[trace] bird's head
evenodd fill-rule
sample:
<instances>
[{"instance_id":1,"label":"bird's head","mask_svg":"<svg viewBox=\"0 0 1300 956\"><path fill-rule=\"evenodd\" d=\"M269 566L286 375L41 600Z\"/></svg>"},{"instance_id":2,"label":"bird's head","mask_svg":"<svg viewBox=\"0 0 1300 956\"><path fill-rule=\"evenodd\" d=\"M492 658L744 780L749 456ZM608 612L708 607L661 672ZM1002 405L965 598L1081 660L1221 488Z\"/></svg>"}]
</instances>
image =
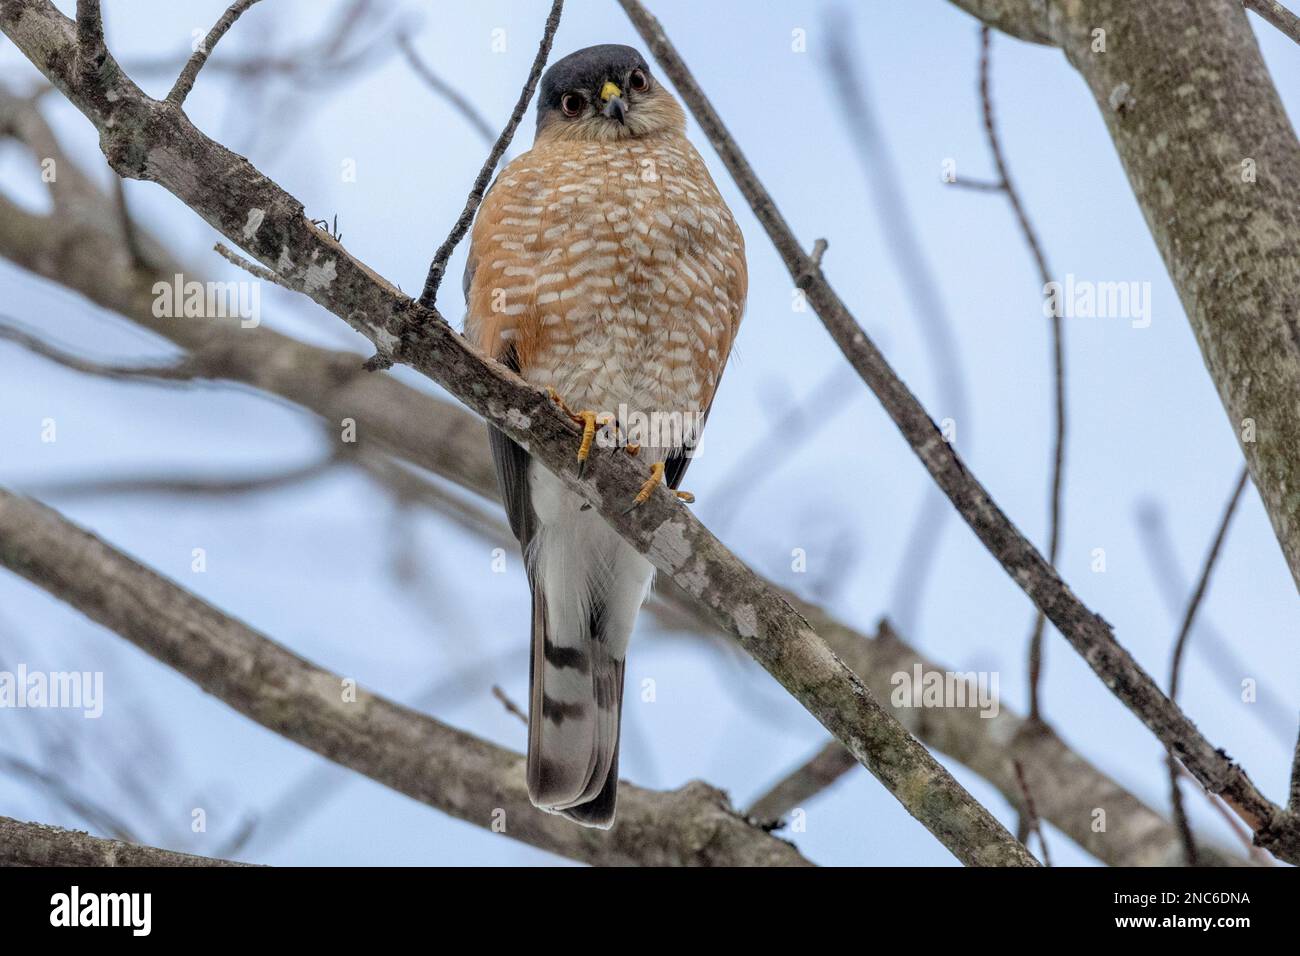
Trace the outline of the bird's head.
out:
<instances>
[{"instance_id":1,"label":"bird's head","mask_svg":"<svg viewBox=\"0 0 1300 956\"><path fill-rule=\"evenodd\" d=\"M634 48L622 45L608 44L581 49L554 63L542 78L538 106L537 139L608 141L644 136L659 132L684 132L685 115L673 95L653 78L643 57Z\"/></svg>"}]
</instances>

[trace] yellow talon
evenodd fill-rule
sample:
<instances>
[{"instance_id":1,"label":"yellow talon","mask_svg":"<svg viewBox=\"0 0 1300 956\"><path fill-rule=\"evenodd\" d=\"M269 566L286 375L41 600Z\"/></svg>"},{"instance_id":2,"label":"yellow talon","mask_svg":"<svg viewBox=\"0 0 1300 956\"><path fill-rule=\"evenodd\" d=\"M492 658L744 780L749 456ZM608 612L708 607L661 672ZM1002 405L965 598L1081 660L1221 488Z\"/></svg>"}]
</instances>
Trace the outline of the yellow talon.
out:
<instances>
[{"instance_id":1,"label":"yellow talon","mask_svg":"<svg viewBox=\"0 0 1300 956\"><path fill-rule=\"evenodd\" d=\"M588 410L577 413L577 418L583 426L582 441L577 456L578 462L584 462L588 459L596 431L597 421L597 416L595 412Z\"/></svg>"},{"instance_id":2,"label":"yellow talon","mask_svg":"<svg viewBox=\"0 0 1300 956\"><path fill-rule=\"evenodd\" d=\"M640 506L649 498L655 488L663 479L665 466L665 462L660 461L652 464L651 475L644 483L634 500L632 507Z\"/></svg>"},{"instance_id":3,"label":"yellow talon","mask_svg":"<svg viewBox=\"0 0 1300 956\"><path fill-rule=\"evenodd\" d=\"M652 465L650 477L644 482L628 511L633 509L647 501L657 485L663 481L666 464L663 460ZM674 491L675 496L687 504L695 502L695 497L692 493L685 491Z\"/></svg>"},{"instance_id":4,"label":"yellow talon","mask_svg":"<svg viewBox=\"0 0 1300 956\"><path fill-rule=\"evenodd\" d=\"M547 386L546 390L549 397L566 415L579 424L583 424L583 419L570 410L566 403L553 386Z\"/></svg>"}]
</instances>

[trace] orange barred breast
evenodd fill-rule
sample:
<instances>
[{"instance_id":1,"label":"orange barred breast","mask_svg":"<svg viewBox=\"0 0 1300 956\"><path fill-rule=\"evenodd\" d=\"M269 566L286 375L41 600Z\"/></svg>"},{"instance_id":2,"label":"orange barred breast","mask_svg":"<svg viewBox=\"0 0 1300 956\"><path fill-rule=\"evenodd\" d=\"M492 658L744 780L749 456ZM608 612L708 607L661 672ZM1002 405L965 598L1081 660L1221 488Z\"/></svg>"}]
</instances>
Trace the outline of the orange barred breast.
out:
<instances>
[{"instance_id":1,"label":"orange barred breast","mask_svg":"<svg viewBox=\"0 0 1300 956\"><path fill-rule=\"evenodd\" d=\"M620 405L644 412L707 413L740 323L748 287L743 237L699 155L681 135L657 135L614 142L546 142L516 159L503 170L481 207L473 229L470 254L473 277L468 291L466 333L481 349L500 359L512 349L522 377L536 385L554 387L571 407L619 414Z\"/></svg>"}]
</instances>

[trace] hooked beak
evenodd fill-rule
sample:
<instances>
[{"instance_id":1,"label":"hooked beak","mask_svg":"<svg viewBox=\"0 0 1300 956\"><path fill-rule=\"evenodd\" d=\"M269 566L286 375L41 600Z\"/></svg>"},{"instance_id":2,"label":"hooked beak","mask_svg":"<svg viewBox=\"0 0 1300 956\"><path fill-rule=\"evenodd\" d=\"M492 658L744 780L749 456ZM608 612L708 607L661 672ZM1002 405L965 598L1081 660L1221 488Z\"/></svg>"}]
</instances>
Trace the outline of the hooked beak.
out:
<instances>
[{"instance_id":1,"label":"hooked beak","mask_svg":"<svg viewBox=\"0 0 1300 956\"><path fill-rule=\"evenodd\" d=\"M617 120L622 125L626 125L626 115L627 109L626 104L621 97L616 96L609 99L601 113L606 117Z\"/></svg>"},{"instance_id":2,"label":"hooked beak","mask_svg":"<svg viewBox=\"0 0 1300 956\"><path fill-rule=\"evenodd\" d=\"M605 103L601 114L607 118L614 119L622 125L626 125L627 104L623 98L621 89L612 82L606 82L600 92L600 98Z\"/></svg>"}]
</instances>

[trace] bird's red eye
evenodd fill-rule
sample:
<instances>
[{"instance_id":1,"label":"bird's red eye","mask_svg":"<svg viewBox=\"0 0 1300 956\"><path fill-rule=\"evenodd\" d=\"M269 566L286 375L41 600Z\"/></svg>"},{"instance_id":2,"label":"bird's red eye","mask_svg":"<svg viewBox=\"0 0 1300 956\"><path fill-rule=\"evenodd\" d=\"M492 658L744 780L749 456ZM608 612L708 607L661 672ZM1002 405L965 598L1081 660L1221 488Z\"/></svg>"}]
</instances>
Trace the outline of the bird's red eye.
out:
<instances>
[{"instance_id":1,"label":"bird's red eye","mask_svg":"<svg viewBox=\"0 0 1300 956\"><path fill-rule=\"evenodd\" d=\"M575 117L580 113L584 105L584 99L578 94L570 92L563 95L560 105L564 114L570 117Z\"/></svg>"},{"instance_id":2,"label":"bird's red eye","mask_svg":"<svg viewBox=\"0 0 1300 956\"><path fill-rule=\"evenodd\" d=\"M629 75L628 85L629 89L635 92L645 92L649 87L649 79L643 70L636 69Z\"/></svg>"}]
</instances>

